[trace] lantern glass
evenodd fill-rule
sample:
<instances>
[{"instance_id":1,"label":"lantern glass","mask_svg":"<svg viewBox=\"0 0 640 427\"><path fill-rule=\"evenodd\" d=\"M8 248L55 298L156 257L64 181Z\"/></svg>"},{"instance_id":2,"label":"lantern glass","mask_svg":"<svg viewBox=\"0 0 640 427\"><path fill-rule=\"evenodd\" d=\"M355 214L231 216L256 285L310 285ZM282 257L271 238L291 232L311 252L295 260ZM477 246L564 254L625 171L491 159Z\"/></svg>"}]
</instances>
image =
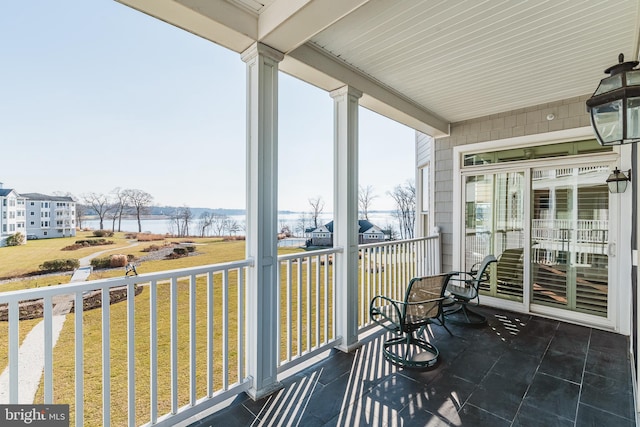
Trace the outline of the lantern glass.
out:
<instances>
[{"instance_id":1,"label":"lantern glass","mask_svg":"<svg viewBox=\"0 0 640 427\"><path fill-rule=\"evenodd\" d=\"M634 70L636 71L631 71L626 73L627 83L628 86L636 86L640 85L640 70Z\"/></svg>"},{"instance_id":2,"label":"lantern glass","mask_svg":"<svg viewBox=\"0 0 640 427\"><path fill-rule=\"evenodd\" d=\"M599 95L605 93L606 93L619 88L622 86L622 81L621 76L622 75L618 74L601 80L600 84L597 89L593 96Z\"/></svg>"},{"instance_id":3,"label":"lantern glass","mask_svg":"<svg viewBox=\"0 0 640 427\"><path fill-rule=\"evenodd\" d=\"M611 181L613 182L608 182L609 192L612 193L616 194L623 193L626 191L627 185L627 181Z\"/></svg>"},{"instance_id":4,"label":"lantern glass","mask_svg":"<svg viewBox=\"0 0 640 427\"><path fill-rule=\"evenodd\" d=\"M640 138L640 97L636 97L627 99L627 139L636 139L636 140Z\"/></svg>"},{"instance_id":5,"label":"lantern glass","mask_svg":"<svg viewBox=\"0 0 640 427\"><path fill-rule=\"evenodd\" d=\"M611 143L622 140L622 105L622 100L617 100L612 102L598 106L593 107L591 113L592 122L601 140L604 144Z\"/></svg>"}]
</instances>

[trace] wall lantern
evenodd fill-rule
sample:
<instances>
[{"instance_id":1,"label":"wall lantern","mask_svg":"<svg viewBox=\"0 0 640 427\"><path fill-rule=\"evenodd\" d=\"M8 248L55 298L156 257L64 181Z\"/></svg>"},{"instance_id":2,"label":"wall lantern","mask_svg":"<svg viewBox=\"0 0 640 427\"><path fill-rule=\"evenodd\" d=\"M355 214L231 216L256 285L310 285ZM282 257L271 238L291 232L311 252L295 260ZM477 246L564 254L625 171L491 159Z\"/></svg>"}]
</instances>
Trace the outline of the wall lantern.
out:
<instances>
[{"instance_id":1,"label":"wall lantern","mask_svg":"<svg viewBox=\"0 0 640 427\"><path fill-rule=\"evenodd\" d=\"M624 193L626 190L628 182L631 181L631 170L628 170L628 176L623 173L616 167L615 169L607 179L606 181L608 185L610 193Z\"/></svg>"},{"instance_id":2,"label":"wall lantern","mask_svg":"<svg viewBox=\"0 0 640 427\"><path fill-rule=\"evenodd\" d=\"M624 56L621 52L619 56L619 63L608 68L604 72L611 75L602 80L591 98L586 101L587 109L590 115L591 124L596 134L599 144L607 146L640 142L640 70L633 69L638 65L639 61L632 61L624 62Z\"/></svg>"}]
</instances>

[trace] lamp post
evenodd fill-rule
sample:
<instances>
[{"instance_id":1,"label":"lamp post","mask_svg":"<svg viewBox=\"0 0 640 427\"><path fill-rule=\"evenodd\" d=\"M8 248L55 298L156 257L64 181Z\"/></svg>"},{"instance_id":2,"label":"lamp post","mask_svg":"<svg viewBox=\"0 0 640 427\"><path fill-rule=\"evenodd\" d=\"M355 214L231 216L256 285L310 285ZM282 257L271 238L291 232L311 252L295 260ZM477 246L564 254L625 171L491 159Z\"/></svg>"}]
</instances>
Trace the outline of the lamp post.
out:
<instances>
[{"instance_id":1,"label":"lamp post","mask_svg":"<svg viewBox=\"0 0 640 427\"><path fill-rule=\"evenodd\" d=\"M590 99L586 101L587 109L590 115L590 120L598 141L602 145L616 145L640 142L640 70L633 69L640 63L636 61L624 62L624 56L621 52L619 56L619 63L605 70L610 76L602 79L598 87Z\"/></svg>"}]
</instances>

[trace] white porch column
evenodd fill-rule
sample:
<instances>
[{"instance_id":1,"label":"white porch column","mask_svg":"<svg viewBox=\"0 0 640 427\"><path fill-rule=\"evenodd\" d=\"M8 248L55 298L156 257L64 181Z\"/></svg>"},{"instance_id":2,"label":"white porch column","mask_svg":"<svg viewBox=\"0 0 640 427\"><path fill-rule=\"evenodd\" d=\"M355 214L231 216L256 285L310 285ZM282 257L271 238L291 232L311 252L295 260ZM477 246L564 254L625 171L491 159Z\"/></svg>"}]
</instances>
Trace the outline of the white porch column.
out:
<instances>
[{"instance_id":1,"label":"white porch column","mask_svg":"<svg viewBox=\"0 0 640 427\"><path fill-rule=\"evenodd\" d=\"M353 350L358 344L358 181L358 109L361 92L354 88L346 86L329 93L334 101L334 246L343 248L343 252L338 254L334 272L337 286L336 293L336 315L337 335L342 337L342 342L337 348L346 352Z\"/></svg>"},{"instance_id":2,"label":"white porch column","mask_svg":"<svg viewBox=\"0 0 640 427\"><path fill-rule=\"evenodd\" d=\"M257 42L242 54L242 60L247 63L247 221L246 256L255 263L248 271L247 284L247 347L248 375L252 377L253 383L248 393L254 399L258 399L283 387L277 380L277 329L278 325L277 312L278 301L277 296L278 285L277 280L277 160L278 62L284 58L281 53Z\"/></svg>"}]
</instances>

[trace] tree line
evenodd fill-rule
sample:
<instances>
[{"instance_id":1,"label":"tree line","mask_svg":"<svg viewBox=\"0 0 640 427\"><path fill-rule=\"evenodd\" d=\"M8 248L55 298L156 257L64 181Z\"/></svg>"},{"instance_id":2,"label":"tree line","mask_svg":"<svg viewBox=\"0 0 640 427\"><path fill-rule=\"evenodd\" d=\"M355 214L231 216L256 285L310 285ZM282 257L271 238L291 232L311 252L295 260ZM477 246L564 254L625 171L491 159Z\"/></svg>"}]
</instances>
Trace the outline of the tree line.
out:
<instances>
[{"instance_id":1,"label":"tree line","mask_svg":"<svg viewBox=\"0 0 640 427\"><path fill-rule=\"evenodd\" d=\"M117 223L117 231L121 231L121 222L124 215L135 215L138 225L138 232L142 231L141 217L148 213L153 201L153 197L148 193L142 190L136 189L122 189L118 187L107 194L91 192L81 195L82 203L76 204L76 214L78 227L82 228L82 221L84 216L91 210L98 216L100 229L104 229L104 220L112 220L112 231L116 231L116 221Z\"/></svg>"},{"instance_id":2,"label":"tree line","mask_svg":"<svg viewBox=\"0 0 640 427\"><path fill-rule=\"evenodd\" d=\"M385 231L389 233L391 238L410 239L415 236L416 204L416 191L414 183L409 180L402 184L398 185L391 191L387 193L395 202L395 208L392 215L396 219L397 225L397 229L390 224L380 225ZM294 235L294 232L304 236L310 230L316 229L320 226L319 219L324 210L325 203L321 196L307 199L311 210L301 214L293 230L284 222L280 223L281 234L287 235ZM364 187L360 185L358 197L359 219L369 221L369 215L372 210L373 202L378 196L371 185Z\"/></svg>"},{"instance_id":3,"label":"tree line","mask_svg":"<svg viewBox=\"0 0 640 427\"><path fill-rule=\"evenodd\" d=\"M100 229L104 229L104 221L111 221L111 231L121 231L121 223L123 216L132 215L136 217L138 225L138 232L142 232L142 217L150 213L154 198L147 192L137 189L122 189L118 187L107 194L97 193L86 193L81 196L82 203L76 205L77 224L81 229L83 217L90 211L98 217ZM202 237L211 235L215 236L234 235L245 231L245 225L227 216L210 211L203 211L197 219L189 207L183 206L172 210L168 215L170 222L170 234L181 236L198 235ZM381 225L391 234L391 238L409 239L414 237L416 213L416 191L414 183L408 180L387 193L395 201L395 209L393 215L397 222L397 230L389 224ZM301 214L295 226L291 227L282 220L280 224L281 234L287 237L298 235L304 236L309 230L316 229L321 225L319 221L324 209L325 203L321 196L308 199L311 210ZM368 221L374 201L378 197L372 186L360 187L358 196L359 218Z\"/></svg>"}]
</instances>

